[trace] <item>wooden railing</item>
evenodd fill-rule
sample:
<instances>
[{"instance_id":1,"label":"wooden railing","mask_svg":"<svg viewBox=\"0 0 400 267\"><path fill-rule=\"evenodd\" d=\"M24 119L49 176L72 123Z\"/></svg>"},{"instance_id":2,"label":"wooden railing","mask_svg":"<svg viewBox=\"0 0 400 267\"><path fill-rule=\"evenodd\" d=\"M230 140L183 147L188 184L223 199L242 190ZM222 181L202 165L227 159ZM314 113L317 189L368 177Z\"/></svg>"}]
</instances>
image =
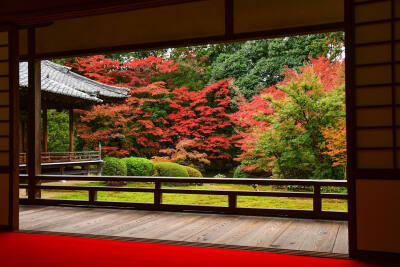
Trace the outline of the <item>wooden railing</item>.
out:
<instances>
[{"instance_id":1,"label":"wooden railing","mask_svg":"<svg viewBox=\"0 0 400 267\"><path fill-rule=\"evenodd\" d=\"M339 193L322 193L320 188L325 186L334 187L347 187L347 181L327 180L262 179L220 178L190 178L168 177L130 177L108 176L76 176L54 175L41 175L36 177L37 185L20 184L20 188L25 188L29 190L57 190L88 191L88 200L52 199L35 199L21 198L20 203L25 204L48 205L73 205L99 207L121 207L152 210L177 211L203 211L208 212L250 215L279 216L302 218L308 218L342 220L347 219L348 213L341 211L326 211L322 209L322 199L348 199L347 194ZM237 202L237 196L259 196L280 197L309 198L313 199L313 210L308 210L264 208L238 207ZM231 190L174 189L172 188L163 188L163 183L170 183L179 184L183 183L204 184L217 184L266 185L288 186L292 185L305 186L313 188L312 192L253 191ZM167 204L163 203L163 193L186 194L219 195L228 196L228 206L213 206L178 204ZM154 184L154 188L121 187L99 186L77 186L51 185L39 184L43 180L50 181L57 181L61 180L74 181L115 181L138 182L146 182ZM154 193L153 203L120 202L114 201L102 201L97 199L97 193L101 191L124 192L139 192ZM26 174L20 176L26 178Z\"/></svg>"},{"instance_id":2,"label":"wooden railing","mask_svg":"<svg viewBox=\"0 0 400 267\"><path fill-rule=\"evenodd\" d=\"M67 162L75 162L86 161L101 160L101 152L99 151L83 151L81 152L42 152L41 155L41 162L44 163ZM22 164L26 164L27 162L27 153L20 153L19 159L19 163Z\"/></svg>"}]
</instances>

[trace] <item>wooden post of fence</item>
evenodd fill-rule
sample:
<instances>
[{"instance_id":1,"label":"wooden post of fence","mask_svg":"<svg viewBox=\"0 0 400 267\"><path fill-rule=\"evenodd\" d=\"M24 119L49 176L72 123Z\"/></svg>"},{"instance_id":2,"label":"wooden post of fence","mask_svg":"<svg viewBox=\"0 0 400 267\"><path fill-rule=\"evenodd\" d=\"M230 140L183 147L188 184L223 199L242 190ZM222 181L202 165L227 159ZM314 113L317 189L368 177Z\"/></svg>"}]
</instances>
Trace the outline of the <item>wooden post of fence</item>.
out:
<instances>
[{"instance_id":1,"label":"wooden post of fence","mask_svg":"<svg viewBox=\"0 0 400 267\"><path fill-rule=\"evenodd\" d=\"M94 205L97 200L97 190L89 190L89 204L93 204Z\"/></svg>"},{"instance_id":2,"label":"wooden post of fence","mask_svg":"<svg viewBox=\"0 0 400 267\"><path fill-rule=\"evenodd\" d=\"M161 185L161 181L156 181L155 183L154 200L154 205L156 206L160 206L162 202L162 198Z\"/></svg>"},{"instance_id":3,"label":"wooden post of fence","mask_svg":"<svg viewBox=\"0 0 400 267\"><path fill-rule=\"evenodd\" d=\"M321 186L319 185L314 184L314 190L313 205L313 209L314 213L319 214L321 213L322 209L321 189Z\"/></svg>"},{"instance_id":4,"label":"wooden post of fence","mask_svg":"<svg viewBox=\"0 0 400 267\"><path fill-rule=\"evenodd\" d=\"M97 163L97 176L101 176L102 164L101 163Z\"/></svg>"},{"instance_id":5,"label":"wooden post of fence","mask_svg":"<svg viewBox=\"0 0 400 267\"><path fill-rule=\"evenodd\" d=\"M85 164L84 166L85 174L88 176L90 176L90 165L89 164Z\"/></svg>"},{"instance_id":6,"label":"wooden post of fence","mask_svg":"<svg viewBox=\"0 0 400 267\"><path fill-rule=\"evenodd\" d=\"M230 194L228 195L229 209L234 210L237 206L237 195L235 194Z\"/></svg>"}]
</instances>

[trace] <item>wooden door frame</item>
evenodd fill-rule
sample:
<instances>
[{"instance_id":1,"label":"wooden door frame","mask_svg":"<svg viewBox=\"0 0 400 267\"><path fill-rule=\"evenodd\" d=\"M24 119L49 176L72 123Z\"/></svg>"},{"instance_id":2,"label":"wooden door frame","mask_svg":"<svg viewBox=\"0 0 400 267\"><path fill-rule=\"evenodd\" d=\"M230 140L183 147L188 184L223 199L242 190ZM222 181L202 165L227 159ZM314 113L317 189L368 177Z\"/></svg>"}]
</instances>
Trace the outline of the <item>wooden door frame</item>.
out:
<instances>
[{"instance_id":1,"label":"wooden door frame","mask_svg":"<svg viewBox=\"0 0 400 267\"><path fill-rule=\"evenodd\" d=\"M0 228L0 231L17 231L19 226L19 208L18 204L19 198L19 173L18 169L19 141L19 92L18 88L19 84L19 39L18 28L14 25L7 25L0 27L0 31L8 33L8 61L8 76L9 82L8 86L9 90L8 109L9 107L9 118L7 122L9 125L8 140L9 138L9 159L8 166L2 166L0 169L1 173L8 174L9 186L8 224Z\"/></svg>"},{"instance_id":2,"label":"wooden door frame","mask_svg":"<svg viewBox=\"0 0 400 267\"><path fill-rule=\"evenodd\" d=\"M354 13L352 0L345 0L345 90L346 112L346 125L347 159L347 165L346 172L347 170L348 190L348 226L349 248L349 256L354 258L357 246L356 241L356 215L355 190L356 186L355 183L354 170L356 166L355 155L355 147L356 143L355 136L355 126L356 122L355 113L355 101L354 78L353 74L354 72L354 49L353 45L354 41L354 21L353 17Z\"/></svg>"}]
</instances>

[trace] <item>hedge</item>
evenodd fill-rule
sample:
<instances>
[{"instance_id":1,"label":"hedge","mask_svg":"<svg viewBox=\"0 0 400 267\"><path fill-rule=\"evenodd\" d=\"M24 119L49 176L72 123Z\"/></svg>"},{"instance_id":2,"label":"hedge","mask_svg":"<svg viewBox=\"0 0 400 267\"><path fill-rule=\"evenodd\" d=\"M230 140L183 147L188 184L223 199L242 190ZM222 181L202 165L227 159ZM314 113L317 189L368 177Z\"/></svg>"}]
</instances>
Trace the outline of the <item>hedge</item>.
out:
<instances>
[{"instance_id":1,"label":"hedge","mask_svg":"<svg viewBox=\"0 0 400 267\"><path fill-rule=\"evenodd\" d=\"M176 163L168 162L155 162L154 165L154 176L178 177L189 177L189 174L185 166L180 165Z\"/></svg>"},{"instance_id":2,"label":"hedge","mask_svg":"<svg viewBox=\"0 0 400 267\"><path fill-rule=\"evenodd\" d=\"M106 157L108 158L104 158L104 163L102 167L102 175L105 176L126 176L127 174L127 167L124 160L123 160L116 158L110 157ZM126 182L122 181L107 181L108 186L121 186L126 185Z\"/></svg>"},{"instance_id":3,"label":"hedge","mask_svg":"<svg viewBox=\"0 0 400 267\"><path fill-rule=\"evenodd\" d=\"M185 166L187 171L189 175L189 177L203 177L202 173L198 170L194 168L187 166Z\"/></svg>"},{"instance_id":4,"label":"hedge","mask_svg":"<svg viewBox=\"0 0 400 267\"><path fill-rule=\"evenodd\" d=\"M127 167L127 175L130 176L149 176L153 174L154 170L154 163L151 161L145 158L133 157L128 157L130 158L125 158L122 160L126 162L125 163Z\"/></svg>"},{"instance_id":5,"label":"hedge","mask_svg":"<svg viewBox=\"0 0 400 267\"><path fill-rule=\"evenodd\" d=\"M126 176L127 174L127 167L124 161L120 159L112 157L106 157L108 158L104 158L104 163L102 167L102 175L105 176Z\"/></svg>"}]
</instances>

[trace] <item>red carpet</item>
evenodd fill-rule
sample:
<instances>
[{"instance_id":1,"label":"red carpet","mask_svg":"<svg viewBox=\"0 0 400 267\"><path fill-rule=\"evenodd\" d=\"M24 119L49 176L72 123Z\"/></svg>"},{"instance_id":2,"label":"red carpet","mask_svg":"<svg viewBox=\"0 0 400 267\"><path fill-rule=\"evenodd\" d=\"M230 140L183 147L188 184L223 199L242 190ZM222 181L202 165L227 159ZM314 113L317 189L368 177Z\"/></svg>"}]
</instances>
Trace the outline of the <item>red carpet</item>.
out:
<instances>
[{"instance_id":1,"label":"red carpet","mask_svg":"<svg viewBox=\"0 0 400 267\"><path fill-rule=\"evenodd\" d=\"M301 267L305 266L309 267L313 266L332 267L346 266L351 267L367 267L384 266L380 264L371 264L357 261L297 256L262 252L183 246L123 241L119 241L58 236L15 233L0 233L0 266L31 266L50 267L74 266L105 266L109 267L130 266L149 266L170 267L188 266L193 267L224 266L235 267L266 266L270 267L279 266Z\"/></svg>"}]
</instances>

